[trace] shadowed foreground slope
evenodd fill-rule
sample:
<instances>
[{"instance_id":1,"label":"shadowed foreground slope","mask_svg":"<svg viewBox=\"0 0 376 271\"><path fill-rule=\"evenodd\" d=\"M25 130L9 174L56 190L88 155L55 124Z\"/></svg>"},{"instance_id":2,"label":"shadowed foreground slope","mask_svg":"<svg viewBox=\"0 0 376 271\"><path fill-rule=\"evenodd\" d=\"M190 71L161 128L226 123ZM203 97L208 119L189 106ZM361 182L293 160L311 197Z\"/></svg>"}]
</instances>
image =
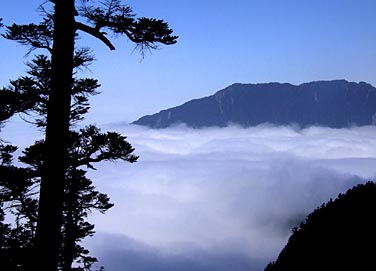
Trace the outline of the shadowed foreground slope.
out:
<instances>
[{"instance_id":1,"label":"shadowed foreground slope","mask_svg":"<svg viewBox=\"0 0 376 271\"><path fill-rule=\"evenodd\" d=\"M332 200L318 208L308 216L305 222L293 230L293 233L284 249L283 249L275 262L271 263L266 267L265 271L275 271L344 270L376 270L375 246L376 242L376 184L369 181L368 183L356 186L346 192L346 194L340 194L336 200Z\"/></svg>"}]
</instances>

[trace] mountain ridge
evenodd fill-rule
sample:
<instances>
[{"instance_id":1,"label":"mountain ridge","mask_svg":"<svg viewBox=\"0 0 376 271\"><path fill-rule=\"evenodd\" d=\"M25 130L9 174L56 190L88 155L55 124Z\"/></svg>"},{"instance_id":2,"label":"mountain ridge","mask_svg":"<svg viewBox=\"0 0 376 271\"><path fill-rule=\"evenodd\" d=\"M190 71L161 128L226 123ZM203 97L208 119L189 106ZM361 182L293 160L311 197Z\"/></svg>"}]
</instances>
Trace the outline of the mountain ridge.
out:
<instances>
[{"instance_id":1,"label":"mountain ridge","mask_svg":"<svg viewBox=\"0 0 376 271\"><path fill-rule=\"evenodd\" d=\"M246 127L254 126L264 123L279 125L297 124L302 127L317 125L338 128L376 124L376 89L371 84L364 82L355 83L340 79L328 81L323 80L308 82L297 85L276 82L251 84L235 83L206 97L190 100L178 106L162 110L158 113L144 116L131 123L146 126L153 128L164 128L183 123L190 127L197 128L215 126L224 127L230 124L236 124Z\"/></svg>"}]
</instances>

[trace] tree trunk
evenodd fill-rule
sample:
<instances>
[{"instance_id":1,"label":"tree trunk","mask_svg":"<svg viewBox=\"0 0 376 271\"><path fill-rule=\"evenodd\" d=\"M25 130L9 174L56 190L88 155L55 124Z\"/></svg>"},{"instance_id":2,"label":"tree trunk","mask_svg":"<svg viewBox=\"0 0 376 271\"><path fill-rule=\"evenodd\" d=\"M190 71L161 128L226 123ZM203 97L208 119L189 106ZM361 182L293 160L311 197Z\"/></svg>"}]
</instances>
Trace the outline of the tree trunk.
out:
<instances>
[{"instance_id":1,"label":"tree trunk","mask_svg":"<svg viewBox=\"0 0 376 271\"><path fill-rule=\"evenodd\" d=\"M45 152L46 158L41 183L37 228L36 233L34 265L33 270L39 270L54 271L58 269L59 251L61 240L62 212L63 205L64 185L66 172L67 144L69 129L69 120L73 68L75 21L74 17L75 9L75 4L74 0L55 0L53 44L52 53L52 65L51 92L49 96L46 132L45 138L46 148Z\"/></svg>"},{"instance_id":2,"label":"tree trunk","mask_svg":"<svg viewBox=\"0 0 376 271\"><path fill-rule=\"evenodd\" d=\"M76 208L75 203L78 199L77 182L78 180L70 180L70 183L66 187L65 203L66 213L64 224L64 244L63 249L61 253L62 263L62 271L71 271L72 264L74 259L75 250L75 246L77 238L77 233L78 231L77 226L77 222L75 218L75 210Z\"/></svg>"},{"instance_id":3,"label":"tree trunk","mask_svg":"<svg viewBox=\"0 0 376 271\"><path fill-rule=\"evenodd\" d=\"M76 240L76 236L77 228L75 227L75 223L73 217L73 213L75 212L71 209L72 207L73 206L68 206L69 210L67 211L67 215L65 223L65 236L64 245L62 253L62 271L71 271L72 264L74 260L74 256Z\"/></svg>"}]
</instances>

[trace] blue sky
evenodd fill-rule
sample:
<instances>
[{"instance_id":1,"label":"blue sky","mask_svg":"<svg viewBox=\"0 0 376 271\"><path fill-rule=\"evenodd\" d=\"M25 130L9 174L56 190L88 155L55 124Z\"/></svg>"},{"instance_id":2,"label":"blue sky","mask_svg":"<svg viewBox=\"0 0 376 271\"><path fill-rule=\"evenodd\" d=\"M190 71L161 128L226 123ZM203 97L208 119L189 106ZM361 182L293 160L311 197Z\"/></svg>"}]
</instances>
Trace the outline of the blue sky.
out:
<instances>
[{"instance_id":1,"label":"blue sky","mask_svg":"<svg viewBox=\"0 0 376 271\"><path fill-rule=\"evenodd\" d=\"M135 0L124 2L130 5L138 16L161 18L168 22L179 37L178 44L171 46L164 46L148 55L141 61L140 55L133 51L133 44L122 38L113 39L118 50L110 52L105 46L95 39L82 35L79 45L92 47L97 60L84 75L100 79L102 94L92 99L92 111L88 117L90 121L104 122L123 121L132 121L146 114L150 114L169 107L176 106L189 100L209 95L233 83L289 82L295 84L317 80L345 79L351 81L366 81L376 86L376 32L375 1L369 0L270 0L248 1L184 1L162 0L146 1ZM9 79L14 79L25 70L24 64L27 60L24 56L28 49L13 42L0 39L0 52L4 63L0 71L0 85L6 85ZM5 24L35 22L39 21L37 9L42 0L4 1L0 15Z\"/></svg>"}]
</instances>

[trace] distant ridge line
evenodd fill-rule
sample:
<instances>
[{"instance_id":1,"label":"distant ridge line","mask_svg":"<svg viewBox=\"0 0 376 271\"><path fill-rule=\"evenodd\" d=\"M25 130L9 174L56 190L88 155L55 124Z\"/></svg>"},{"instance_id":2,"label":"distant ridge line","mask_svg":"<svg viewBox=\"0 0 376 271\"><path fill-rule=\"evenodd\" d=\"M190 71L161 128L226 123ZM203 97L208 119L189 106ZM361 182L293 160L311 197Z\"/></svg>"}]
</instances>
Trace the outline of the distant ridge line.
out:
<instances>
[{"instance_id":1,"label":"distant ridge line","mask_svg":"<svg viewBox=\"0 0 376 271\"><path fill-rule=\"evenodd\" d=\"M354 126L372 125L376 123L376 88L365 82L354 83L342 79L327 81L314 81L297 85L276 82L264 83L235 83L209 96L191 100L179 106L163 110L158 113L141 117L132 123L153 128L165 128L180 124L184 124L190 127L197 128L216 126L225 127L232 123L246 127L254 126L264 123L279 125L287 125L294 124L304 127L315 125L336 128L342 128Z\"/></svg>"}]
</instances>

